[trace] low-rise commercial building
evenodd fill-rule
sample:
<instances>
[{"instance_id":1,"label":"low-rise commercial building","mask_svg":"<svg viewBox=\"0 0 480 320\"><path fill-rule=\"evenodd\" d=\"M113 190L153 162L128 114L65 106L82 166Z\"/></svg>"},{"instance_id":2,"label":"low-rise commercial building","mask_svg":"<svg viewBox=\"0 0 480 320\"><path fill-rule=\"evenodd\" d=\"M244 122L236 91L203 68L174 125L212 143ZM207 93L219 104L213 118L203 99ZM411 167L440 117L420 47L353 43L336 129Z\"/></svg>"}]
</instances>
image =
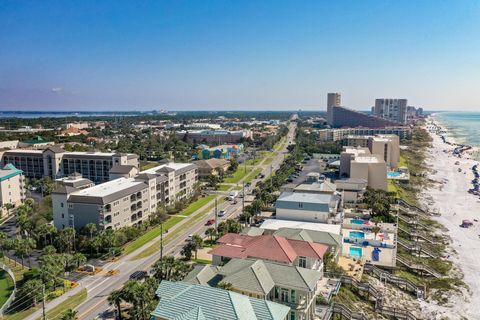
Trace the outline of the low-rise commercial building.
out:
<instances>
[{"instance_id":1,"label":"low-rise commercial building","mask_svg":"<svg viewBox=\"0 0 480 320\"><path fill-rule=\"evenodd\" d=\"M112 167L116 165L132 165L138 167L138 156L134 154L108 153L102 152L68 152L57 146L51 146L44 150L17 149L5 151L0 154L2 163L4 164L11 163L16 167L23 171L25 176L29 178L36 178L49 177L54 179L66 176L75 173L80 173L83 177L91 180L96 183L104 182L109 180L109 172Z\"/></svg>"},{"instance_id":2,"label":"low-rise commercial building","mask_svg":"<svg viewBox=\"0 0 480 320\"><path fill-rule=\"evenodd\" d=\"M235 159L243 152L244 148L243 144L239 144L221 145L213 147L210 147L206 145L202 145L198 147L199 151L197 155L198 159L202 159L205 160L214 158L221 159Z\"/></svg>"},{"instance_id":3,"label":"low-rise commercial building","mask_svg":"<svg viewBox=\"0 0 480 320\"><path fill-rule=\"evenodd\" d=\"M25 187L23 175L23 172L11 164L6 164L0 171L0 212L2 216L12 208L16 207L21 204L22 204L25 198Z\"/></svg>"},{"instance_id":4,"label":"low-rise commercial building","mask_svg":"<svg viewBox=\"0 0 480 320\"><path fill-rule=\"evenodd\" d=\"M62 229L69 226L79 229L89 223L95 223L99 229L118 229L123 227L141 223L145 220L160 207L172 206L176 201L188 200L194 193L195 184L198 180L197 173L197 168L195 164L168 163L141 172L134 177L121 177L89 188L81 189L63 184L52 193L52 202L55 227Z\"/></svg>"}]
</instances>

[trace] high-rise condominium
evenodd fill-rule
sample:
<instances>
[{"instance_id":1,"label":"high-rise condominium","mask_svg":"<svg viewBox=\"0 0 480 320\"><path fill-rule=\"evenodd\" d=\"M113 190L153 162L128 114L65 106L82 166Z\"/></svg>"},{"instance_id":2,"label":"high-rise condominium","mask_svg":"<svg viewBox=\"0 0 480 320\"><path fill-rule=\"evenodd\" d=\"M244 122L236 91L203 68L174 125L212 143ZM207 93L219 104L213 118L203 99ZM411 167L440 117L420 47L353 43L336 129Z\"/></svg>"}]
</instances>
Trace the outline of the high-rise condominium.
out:
<instances>
[{"instance_id":1,"label":"high-rise condominium","mask_svg":"<svg viewBox=\"0 0 480 320\"><path fill-rule=\"evenodd\" d=\"M389 99L383 98L381 99L376 99L374 109L373 108L374 115L393 121L395 121L404 124L407 122L407 99Z\"/></svg>"}]
</instances>

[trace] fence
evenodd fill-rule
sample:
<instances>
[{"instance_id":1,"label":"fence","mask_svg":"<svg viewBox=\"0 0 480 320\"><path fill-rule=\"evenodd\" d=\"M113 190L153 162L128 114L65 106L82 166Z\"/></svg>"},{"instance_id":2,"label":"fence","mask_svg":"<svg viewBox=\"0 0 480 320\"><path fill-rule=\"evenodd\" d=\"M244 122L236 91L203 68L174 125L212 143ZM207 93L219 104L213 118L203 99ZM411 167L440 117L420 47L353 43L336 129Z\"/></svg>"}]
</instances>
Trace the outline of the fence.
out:
<instances>
[{"instance_id":1,"label":"fence","mask_svg":"<svg viewBox=\"0 0 480 320\"><path fill-rule=\"evenodd\" d=\"M14 288L10 296L4 304L0 308L0 317L3 317L4 311L9 308L10 305L14 299L16 291L16 284L15 277L11 269L5 265L1 263L0 268L4 270L8 273L12 280L14 285Z\"/></svg>"}]
</instances>

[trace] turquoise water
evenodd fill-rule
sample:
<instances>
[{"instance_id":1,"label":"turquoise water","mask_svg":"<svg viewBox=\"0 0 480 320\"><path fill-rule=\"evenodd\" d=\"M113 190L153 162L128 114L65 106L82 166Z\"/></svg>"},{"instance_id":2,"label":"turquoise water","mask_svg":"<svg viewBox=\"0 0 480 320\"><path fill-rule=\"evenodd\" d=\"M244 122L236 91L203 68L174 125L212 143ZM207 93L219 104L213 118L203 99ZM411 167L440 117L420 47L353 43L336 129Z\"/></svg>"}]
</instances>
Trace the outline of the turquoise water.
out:
<instances>
[{"instance_id":1,"label":"turquoise water","mask_svg":"<svg viewBox=\"0 0 480 320\"><path fill-rule=\"evenodd\" d=\"M349 255L350 257L361 258L362 256L362 249L360 248L354 247L350 247L349 250Z\"/></svg>"},{"instance_id":2,"label":"turquoise water","mask_svg":"<svg viewBox=\"0 0 480 320\"><path fill-rule=\"evenodd\" d=\"M447 129L447 136L453 138L457 143L470 145L480 147L480 112L440 112L436 113L434 117Z\"/></svg>"},{"instance_id":3,"label":"turquoise water","mask_svg":"<svg viewBox=\"0 0 480 320\"><path fill-rule=\"evenodd\" d=\"M349 221L353 224L364 224L365 221L361 219L352 219Z\"/></svg>"},{"instance_id":4,"label":"turquoise water","mask_svg":"<svg viewBox=\"0 0 480 320\"><path fill-rule=\"evenodd\" d=\"M357 231L350 231L349 233L349 237L357 238L362 239L366 238L365 237L365 234L363 232Z\"/></svg>"},{"instance_id":5,"label":"turquoise water","mask_svg":"<svg viewBox=\"0 0 480 320\"><path fill-rule=\"evenodd\" d=\"M390 178L398 177L402 174L399 172L394 171L390 171L387 173L387 177Z\"/></svg>"}]
</instances>

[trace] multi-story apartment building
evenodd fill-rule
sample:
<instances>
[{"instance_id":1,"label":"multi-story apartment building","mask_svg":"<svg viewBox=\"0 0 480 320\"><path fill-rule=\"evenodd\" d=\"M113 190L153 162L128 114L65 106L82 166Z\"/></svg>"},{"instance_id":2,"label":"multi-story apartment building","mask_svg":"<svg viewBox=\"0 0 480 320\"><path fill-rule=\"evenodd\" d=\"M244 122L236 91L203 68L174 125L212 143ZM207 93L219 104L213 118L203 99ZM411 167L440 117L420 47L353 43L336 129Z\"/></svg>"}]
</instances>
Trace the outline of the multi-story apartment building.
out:
<instances>
[{"instance_id":1,"label":"multi-story apartment building","mask_svg":"<svg viewBox=\"0 0 480 320\"><path fill-rule=\"evenodd\" d=\"M181 139L185 139L192 142L197 143L220 144L239 143L246 139L251 138L252 134L250 130L231 131L223 130L184 130L175 132L177 138Z\"/></svg>"},{"instance_id":2,"label":"multi-story apartment building","mask_svg":"<svg viewBox=\"0 0 480 320\"><path fill-rule=\"evenodd\" d=\"M11 164L6 164L0 171L0 216L3 216L4 212L8 211L8 205L15 207L19 205L24 201L25 197L25 187L24 183L23 172L15 167Z\"/></svg>"},{"instance_id":3,"label":"multi-story apartment building","mask_svg":"<svg viewBox=\"0 0 480 320\"><path fill-rule=\"evenodd\" d=\"M371 154L380 155L382 156L388 167L392 170L397 168L398 162L400 158L400 146L399 137L396 135L378 135L374 136L348 136L346 140L346 145L352 147L365 147L369 149Z\"/></svg>"},{"instance_id":4,"label":"multi-story apartment building","mask_svg":"<svg viewBox=\"0 0 480 320\"><path fill-rule=\"evenodd\" d=\"M393 134L398 136L401 139L406 139L411 132L411 128L407 126L395 126L397 127L373 128L350 128L328 129L323 129L317 130L318 136L319 141L323 142L326 141L346 141L349 136L362 136L385 135L389 135Z\"/></svg>"},{"instance_id":5,"label":"multi-story apartment building","mask_svg":"<svg viewBox=\"0 0 480 320\"><path fill-rule=\"evenodd\" d=\"M383 98L375 100L375 105L373 109L374 115L385 119L397 122L403 124L407 124L407 99L394 99Z\"/></svg>"},{"instance_id":6,"label":"multi-story apartment building","mask_svg":"<svg viewBox=\"0 0 480 320\"><path fill-rule=\"evenodd\" d=\"M60 229L70 226L79 229L90 223L95 223L99 229L118 229L123 227L141 223L157 210L159 206L166 207L172 205L177 201L185 200L194 194L194 186L198 179L197 167L193 164L169 163L141 172L136 177L119 177L113 180L92 187L80 189L63 184L52 193L52 202L55 227Z\"/></svg>"},{"instance_id":7,"label":"multi-story apartment building","mask_svg":"<svg viewBox=\"0 0 480 320\"><path fill-rule=\"evenodd\" d=\"M366 181L368 186L375 189L387 190L387 164L383 158L383 154L372 154L368 148L356 147L357 148L349 147L344 147L344 151L341 153L340 168L340 177L345 178L362 179Z\"/></svg>"},{"instance_id":8,"label":"multi-story apartment building","mask_svg":"<svg viewBox=\"0 0 480 320\"><path fill-rule=\"evenodd\" d=\"M339 93L328 93L327 96L327 123L332 123L333 121L333 108L341 106L341 94Z\"/></svg>"},{"instance_id":9,"label":"multi-story apartment building","mask_svg":"<svg viewBox=\"0 0 480 320\"><path fill-rule=\"evenodd\" d=\"M25 176L29 178L35 178L50 177L54 179L66 176L75 173L80 173L83 177L91 180L96 183L104 182L109 180L109 172L112 167L116 165L131 165L138 166L138 156L134 154L108 153L102 152L68 152L56 146L52 146L44 150L36 150L18 149L5 151L0 155L3 164L11 163L16 167L23 171Z\"/></svg>"},{"instance_id":10,"label":"multi-story apartment building","mask_svg":"<svg viewBox=\"0 0 480 320\"><path fill-rule=\"evenodd\" d=\"M332 128L351 127L381 128L401 125L402 123L386 118L383 118L378 116L374 116L364 113L348 108L340 106L332 106L327 109L327 122Z\"/></svg>"}]
</instances>

